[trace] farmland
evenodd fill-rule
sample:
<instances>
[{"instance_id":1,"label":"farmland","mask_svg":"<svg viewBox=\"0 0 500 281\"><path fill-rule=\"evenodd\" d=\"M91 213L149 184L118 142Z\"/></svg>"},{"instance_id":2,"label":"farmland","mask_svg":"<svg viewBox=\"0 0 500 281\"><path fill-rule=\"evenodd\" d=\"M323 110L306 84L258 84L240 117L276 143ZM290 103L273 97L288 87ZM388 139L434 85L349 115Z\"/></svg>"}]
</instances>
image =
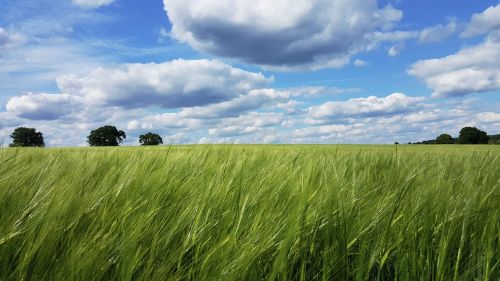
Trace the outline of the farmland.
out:
<instances>
[{"instance_id":1,"label":"farmland","mask_svg":"<svg viewBox=\"0 0 500 281\"><path fill-rule=\"evenodd\" d=\"M500 146L354 146L221 145L211 146L27 149L0 149L0 280L499 280L500 273Z\"/></svg>"}]
</instances>

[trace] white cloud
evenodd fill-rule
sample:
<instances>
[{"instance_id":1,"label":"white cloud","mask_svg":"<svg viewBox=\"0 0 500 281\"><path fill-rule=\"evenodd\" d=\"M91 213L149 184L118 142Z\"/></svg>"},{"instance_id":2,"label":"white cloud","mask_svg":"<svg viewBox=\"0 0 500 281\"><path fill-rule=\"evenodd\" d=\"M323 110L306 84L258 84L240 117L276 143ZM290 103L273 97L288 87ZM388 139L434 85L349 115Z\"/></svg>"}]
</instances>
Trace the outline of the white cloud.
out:
<instances>
[{"instance_id":1,"label":"white cloud","mask_svg":"<svg viewBox=\"0 0 500 281\"><path fill-rule=\"evenodd\" d=\"M433 90L433 97L441 97L462 96L477 92L482 92L500 89L500 42L494 40L490 38L484 42L476 46L464 48L457 53L443 58L418 61L410 67L409 73L424 80L429 88Z\"/></svg>"},{"instance_id":2,"label":"white cloud","mask_svg":"<svg viewBox=\"0 0 500 281\"><path fill-rule=\"evenodd\" d=\"M446 25L441 24L423 29L419 35L419 42L424 43L431 43L440 42L454 34L457 31L458 27L456 20L452 19L454 20L449 21Z\"/></svg>"},{"instance_id":3,"label":"white cloud","mask_svg":"<svg viewBox=\"0 0 500 281\"><path fill-rule=\"evenodd\" d=\"M329 124L319 123L303 127L299 124L291 133L279 133L279 139L295 143L392 143L396 141L403 143L433 139L443 133L449 133L456 137L463 126L476 126L493 135L500 130L499 116L492 112L486 112L482 113L480 109L467 108L464 104L450 104L446 102L436 102L418 106L416 111L403 112L391 114L380 114L372 116L358 115L347 118L330 120Z\"/></svg>"},{"instance_id":4,"label":"white cloud","mask_svg":"<svg viewBox=\"0 0 500 281\"><path fill-rule=\"evenodd\" d=\"M285 91L279 91L272 89L251 90L248 94L240 96L232 100L202 107L186 108L179 113L183 117L204 119L230 117L238 117L241 113L266 107L267 106L281 102L285 102L289 100L290 94Z\"/></svg>"},{"instance_id":5,"label":"white cloud","mask_svg":"<svg viewBox=\"0 0 500 281\"><path fill-rule=\"evenodd\" d=\"M161 27L159 33L159 35L158 42L162 43L163 42L167 39L171 39L169 38L171 37L169 32L163 27Z\"/></svg>"},{"instance_id":6,"label":"white cloud","mask_svg":"<svg viewBox=\"0 0 500 281\"><path fill-rule=\"evenodd\" d=\"M72 113L73 118L63 117L52 120L29 120L16 117L11 111L0 112L0 140L4 139L8 144L8 136L16 126L27 126L36 128L43 132L48 145L85 145L85 140L90 130L106 124L111 124L127 131L126 145L138 145L137 138L140 134L150 131L161 134L166 143L197 143L201 140L212 143L386 143L416 141L431 139L444 132L456 136L461 127L468 125L476 126L492 134L499 132L500 128L499 115L495 108L475 101L446 101L427 100L425 104L413 100L407 101L409 97L396 94L383 98L372 97L338 102L348 113L338 110L334 115L318 116L320 122L318 126L307 122L308 118L316 118L308 111L289 114L285 112L269 111L260 108L250 111L243 111L233 116L222 115L217 118L207 118L203 115L193 116L180 115L182 111L155 114L146 110L130 110L112 107L102 107L93 112ZM265 103L264 108L272 108L275 102ZM94 117L101 110L112 114L105 114ZM50 99L55 97L45 97L50 104ZM64 101L60 107L66 107ZM355 104L348 107L344 104ZM68 136L68 131L74 132Z\"/></svg>"},{"instance_id":7,"label":"white cloud","mask_svg":"<svg viewBox=\"0 0 500 281\"><path fill-rule=\"evenodd\" d=\"M389 49L388 54L390 57L394 57L400 54L401 50L405 47L402 45L397 45L393 46Z\"/></svg>"},{"instance_id":8,"label":"white cloud","mask_svg":"<svg viewBox=\"0 0 500 281\"><path fill-rule=\"evenodd\" d=\"M356 59L353 64L357 67L362 67L368 65L368 63L366 61L358 59Z\"/></svg>"},{"instance_id":9,"label":"white cloud","mask_svg":"<svg viewBox=\"0 0 500 281\"><path fill-rule=\"evenodd\" d=\"M6 104L7 112L1 112L2 118L0 129L27 124L41 129L49 134L48 144L53 145L75 144L77 139L85 139L86 130L107 124L115 124L121 128L126 128L134 137L146 130L158 131L169 136L185 136L181 139L176 137L175 142L192 143L202 130L217 129L224 127L242 128L248 132L255 126L255 132L266 131L268 126L275 126L283 121L279 113L247 113L252 110L271 109L277 104L287 102L290 95L288 92L262 88L274 80L259 73L254 73L235 68L217 61L201 60L176 60L159 64L132 64L119 66L112 68L99 68L86 75L71 75L63 76L58 79L59 94L31 93L13 97ZM65 139L63 129L69 124L80 124L85 126L80 135ZM152 114L149 106L162 105L177 110L174 112ZM129 138L125 144L134 144L134 138ZM230 133L212 133L212 136Z\"/></svg>"},{"instance_id":10,"label":"white cloud","mask_svg":"<svg viewBox=\"0 0 500 281\"><path fill-rule=\"evenodd\" d=\"M246 127L236 126L232 126L230 127L226 127L214 128L209 130L209 136L212 137L233 137L237 136L253 134L257 132L259 128L255 127Z\"/></svg>"},{"instance_id":11,"label":"white cloud","mask_svg":"<svg viewBox=\"0 0 500 281\"><path fill-rule=\"evenodd\" d=\"M298 129L294 130L292 134L294 138L316 137L316 138L327 135L334 135L351 131L354 127L351 125L325 125L323 126L311 127Z\"/></svg>"},{"instance_id":12,"label":"white cloud","mask_svg":"<svg viewBox=\"0 0 500 281\"><path fill-rule=\"evenodd\" d=\"M85 8L96 8L109 5L115 1L116 0L72 0L73 4Z\"/></svg>"},{"instance_id":13,"label":"white cloud","mask_svg":"<svg viewBox=\"0 0 500 281\"><path fill-rule=\"evenodd\" d=\"M393 31L391 32L375 32L371 35L372 45L370 45L370 48L374 48L377 45L383 42L393 42L391 43L401 42L412 39L418 38L419 36L419 32L417 31Z\"/></svg>"},{"instance_id":14,"label":"white cloud","mask_svg":"<svg viewBox=\"0 0 500 281\"><path fill-rule=\"evenodd\" d=\"M42 91L52 91L55 79L62 74L73 73L80 75L98 67L100 65L109 63L110 59L107 55L97 54L95 50L83 44L60 37L40 38L23 34L25 40L14 47L6 48L2 51L0 46L0 91L4 96L0 95L0 102L5 102L8 97L35 90Z\"/></svg>"},{"instance_id":15,"label":"white cloud","mask_svg":"<svg viewBox=\"0 0 500 281\"><path fill-rule=\"evenodd\" d=\"M0 28L0 58L6 50L11 49L18 46L23 44L26 40L26 36L20 33L16 32L9 31L1 27Z\"/></svg>"},{"instance_id":16,"label":"white cloud","mask_svg":"<svg viewBox=\"0 0 500 281\"><path fill-rule=\"evenodd\" d=\"M134 119L135 120L130 121L127 126L127 130L135 130L139 128L139 121Z\"/></svg>"},{"instance_id":17,"label":"white cloud","mask_svg":"<svg viewBox=\"0 0 500 281\"><path fill-rule=\"evenodd\" d=\"M186 42L196 49L214 55L238 59L248 63L280 68L307 68L340 67L349 63L351 55L365 50L371 43L373 32L388 30L402 18L402 12L391 7L379 8L376 0L317 0L313 1L299 0L279 0L275 1L259 0L164 0L164 7L173 25L172 36L182 42ZM286 16L282 15L286 10Z\"/></svg>"},{"instance_id":18,"label":"white cloud","mask_svg":"<svg viewBox=\"0 0 500 281\"><path fill-rule=\"evenodd\" d=\"M485 34L487 35L486 39L481 43L474 46L465 47L456 53L443 58L423 60L419 61L411 66L408 72L413 75L425 81L426 85L433 90L433 97L449 97L464 96L473 93L492 91L500 89L500 3L499 5L490 7L483 12L473 15L470 22L461 34L462 37L470 37Z\"/></svg>"},{"instance_id":19,"label":"white cloud","mask_svg":"<svg viewBox=\"0 0 500 281\"><path fill-rule=\"evenodd\" d=\"M339 101L327 102L319 106L313 106L308 109L308 115L314 119L327 120L355 117L374 117L405 113L417 110L421 106L420 103L425 99L421 97L410 97L400 93L394 93L386 97L380 98L375 96L371 96L366 98L356 98L345 101Z\"/></svg>"},{"instance_id":20,"label":"white cloud","mask_svg":"<svg viewBox=\"0 0 500 281\"><path fill-rule=\"evenodd\" d=\"M500 113L490 112L486 112L478 114L478 120L485 123L500 123Z\"/></svg>"},{"instance_id":21,"label":"white cloud","mask_svg":"<svg viewBox=\"0 0 500 281\"><path fill-rule=\"evenodd\" d=\"M74 112L82 109L83 104L83 100L81 97L65 94L48 94L42 93L36 94L30 93L25 95L14 97L9 100L6 106L7 111L12 113L22 118L37 120L55 120Z\"/></svg>"},{"instance_id":22,"label":"white cloud","mask_svg":"<svg viewBox=\"0 0 500 281\"><path fill-rule=\"evenodd\" d=\"M331 96L345 94L351 94L361 92L361 89L357 88L341 88L337 87L317 86L302 86L298 87L295 87L283 89L285 91L289 93L293 97L297 97L312 98L320 96Z\"/></svg>"},{"instance_id":23,"label":"white cloud","mask_svg":"<svg viewBox=\"0 0 500 281\"><path fill-rule=\"evenodd\" d=\"M486 34L496 31L500 30L500 4L490 7L481 13L474 14L471 19L471 21L466 28L461 34L462 37L471 37L479 35Z\"/></svg>"},{"instance_id":24,"label":"white cloud","mask_svg":"<svg viewBox=\"0 0 500 281\"><path fill-rule=\"evenodd\" d=\"M150 106L160 106L166 108L174 108L200 106L230 100L241 95L245 95L251 90L261 88L271 82L273 78L267 78L260 73L254 73L235 68L221 62L209 60L179 60L157 64L129 64L116 68L99 68L86 76L80 77L72 75L61 76L57 80L59 89L63 92L84 97L91 104L113 106L118 106L126 108L140 108Z\"/></svg>"}]
</instances>

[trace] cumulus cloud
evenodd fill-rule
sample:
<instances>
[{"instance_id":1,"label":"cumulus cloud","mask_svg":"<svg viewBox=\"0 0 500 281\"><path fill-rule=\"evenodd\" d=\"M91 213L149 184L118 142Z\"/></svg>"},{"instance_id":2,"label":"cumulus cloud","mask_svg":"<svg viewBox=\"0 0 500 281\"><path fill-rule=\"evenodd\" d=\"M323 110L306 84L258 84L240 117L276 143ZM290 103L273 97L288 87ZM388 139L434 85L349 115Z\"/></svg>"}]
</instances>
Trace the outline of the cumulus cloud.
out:
<instances>
[{"instance_id":1,"label":"cumulus cloud","mask_svg":"<svg viewBox=\"0 0 500 281\"><path fill-rule=\"evenodd\" d=\"M177 60L158 64L133 64L120 66L113 68L99 68L86 75L79 76L73 75L61 76L57 81L60 94L30 93L13 97L6 104L7 113L28 120L79 120L84 119L88 122L117 121L128 120L126 127L132 130L151 129L157 127L168 128L195 127L203 123L196 119L211 119L238 116L246 112L276 103L288 101L289 93L261 88L267 86L273 80L259 73L248 72L217 61L203 60ZM178 110L174 112L144 116L143 110L158 106Z\"/></svg>"},{"instance_id":2,"label":"cumulus cloud","mask_svg":"<svg viewBox=\"0 0 500 281\"><path fill-rule=\"evenodd\" d=\"M116 0L72 0L73 4L85 8L96 8L109 5L110 4L114 2Z\"/></svg>"},{"instance_id":3,"label":"cumulus cloud","mask_svg":"<svg viewBox=\"0 0 500 281\"><path fill-rule=\"evenodd\" d=\"M500 89L500 3L499 5L490 7L483 12L473 15L470 22L461 34L462 37L470 37L485 34L487 35L484 41L474 46L465 47L456 53L442 58L423 60L417 62L410 67L408 71L411 75L415 76L423 80L429 88L433 90L433 97L451 97L464 96L473 93L492 91Z\"/></svg>"},{"instance_id":4,"label":"cumulus cloud","mask_svg":"<svg viewBox=\"0 0 500 281\"><path fill-rule=\"evenodd\" d=\"M17 115L18 117L35 120L55 120L63 117L69 114L82 109L83 101L81 97L65 94L52 94L40 93L36 94L30 93L25 95L14 97L9 100L6 106L7 111Z\"/></svg>"},{"instance_id":5,"label":"cumulus cloud","mask_svg":"<svg viewBox=\"0 0 500 281\"><path fill-rule=\"evenodd\" d=\"M164 7L173 26L171 35L179 41L187 43L196 49L214 55L238 59L248 63L281 68L309 68L340 67L349 63L351 55L365 50L371 43L373 32L388 30L402 18L402 12L390 6L379 8L376 0L316 0L312 1L298 0L293 1L287 0L270 1L266 0L209 0L164 0ZM286 10L286 16L282 15Z\"/></svg>"},{"instance_id":6,"label":"cumulus cloud","mask_svg":"<svg viewBox=\"0 0 500 281\"><path fill-rule=\"evenodd\" d=\"M220 143L386 143L416 141L434 138L442 132L456 133L464 126L476 126L490 133L496 133L500 128L498 112L494 107L465 101L455 102L428 100L423 104L414 100L406 104L406 99L391 98L394 102L380 101L388 98L370 98L352 99L338 103L354 103L359 100L357 106L353 106L352 113L334 112L335 116L318 116L319 123L308 123L307 119L314 118L309 111L302 111L295 114L273 110L274 102L265 103L263 107L229 116L223 114L217 118L207 118L203 114L188 116L181 114L184 110L164 113L156 113L145 110L132 110L116 107L104 107L97 110L112 112L95 118L92 116L95 112L80 114L70 114L73 118L62 117L54 120L30 120L17 117L10 111L0 112L0 140L4 139L8 142L8 136L15 126L27 126L34 127L43 132L48 145L85 145L85 138L92 129L105 124L111 124L126 130L128 137L125 145L137 145L137 138L140 134L150 131L161 134L166 143L196 143L201 142ZM54 99L53 95L45 98L47 103ZM61 98L61 108L65 107L67 103ZM67 135L68 130L76 131L76 134Z\"/></svg>"},{"instance_id":7,"label":"cumulus cloud","mask_svg":"<svg viewBox=\"0 0 500 281\"><path fill-rule=\"evenodd\" d=\"M231 142L256 143L271 143L275 140L272 136L276 135L277 131L281 127L284 120L286 120L284 114L275 112L249 112L236 117L226 118L222 119L208 130L208 136L211 142L227 141Z\"/></svg>"},{"instance_id":8,"label":"cumulus cloud","mask_svg":"<svg viewBox=\"0 0 500 281\"><path fill-rule=\"evenodd\" d=\"M285 91L280 91L273 89L261 89L250 91L248 94L240 96L232 100L202 107L186 108L179 113L183 117L208 119L213 118L236 117L242 113L245 112L265 107L280 102L288 101L290 94Z\"/></svg>"},{"instance_id":9,"label":"cumulus cloud","mask_svg":"<svg viewBox=\"0 0 500 281\"><path fill-rule=\"evenodd\" d=\"M209 60L179 60L157 64L128 64L118 68L99 68L87 76L79 77L72 75L60 76L57 81L59 89L63 92L84 97L91 104L114 106L118 106L126 108L139 108L149 106L160 106L166 108L174 108L200 106L226 101L245 94L254 89L261 88L271 82L273 78L267 78L260 73L248 72L217 61Z\"/></svg>"},{"instance_id":10,"label":"cumulus cloud","mask_svg":"<svg viewBox=\"0 0 500 281\"><path fill-rule=\"evenodd\" d=\"M410 67L409 73L424 80L428 87L432 89L434 97L445 97L462 96L477 92L483 92L500 89L500 43L490 38L484 42L476 46L464 48L457 53L443 58L418 61Z\"/></svg>"},{"instance_id":11,"label":"cumulus cloud","mask_svg":"<svg viewBox=\"0 0 500 281\"><path fill-rule=\"evenodd\" d=\"M481 13L474 14L471 19L471 21L466 28L461 34L462 37L471 37L479 35L486 34L496 31L500 30L500 4L490 7Z\"/></svg>"},{"instance_id":12,"label":"cumulus cloud","mask_svg":"<svg viewBox=\"0 0 500 281\"><path fill-rule=\"evenodd\" d=\"M308 109L309 116L314 119L327 120L355 117L371 117L384 116L405 113L414 111L421 107L421 102L426 98L420 97L410 97L400 93L394 93L388 96L380 98L375 96L371 96L366 98L356 98L345 101L335 101L327 102L319 106L313 106Z\"/></svg>"},{"instance_id":13,"label":"cumulus cloud","mask_svg":"<svg viewBox=\"0 0 500 281\"><path fill-rule=\"evenodd\" d=\"M248 72L217 61L203 60L177 60L160 64L133 64L123 65L112 68L99 68L86 75L69 75L58 77L57 84L61 92L57 94L37 93L29 93L11 98L6 105L6 111L2 113L1 127L27 124L38 127L54 137L48 139L48 144L61 145L66 141L74 142L78 137L65 140L59 136L65 133L60 129L69 124L80 124L85 125L80 138L84 140L87 129L106 124L114 124L131 132L131 137L147 131L154 130L171 137L175 136L175 142L192 143L197 141L196 134L208 135L219 140L231 134L231 129L224 132L221 128L231 127L234 131L239 129L256 134L267 131L267 127L280 124L282 119L277 112L250 112L265 109L274 110L275 105L287 102L291 96L290 92L263 88L273 80L259 73ZM149 108L158 106L169 107L172 112L153 114ZM126 142L133 144L133 137ZM10 122L7 117L15 121Z\"/></svg>"}]
</instances>

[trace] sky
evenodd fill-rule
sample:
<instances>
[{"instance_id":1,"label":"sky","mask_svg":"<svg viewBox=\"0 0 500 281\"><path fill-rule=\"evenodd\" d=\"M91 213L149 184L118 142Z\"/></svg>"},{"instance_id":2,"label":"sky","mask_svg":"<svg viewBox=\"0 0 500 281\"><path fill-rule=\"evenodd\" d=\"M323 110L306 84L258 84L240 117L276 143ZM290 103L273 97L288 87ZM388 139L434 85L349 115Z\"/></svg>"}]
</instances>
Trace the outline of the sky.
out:
<instances>
[{"instance_id":1,"label":"sky","mask_svg":"<svg viewBox=\"0 0 500 281\"><path fill-rule=\"evenodd\" d=\"M124 145L138 145L139 135L149 132L159 133L166 144L228 143L405 143L433 139L443 132L457 137L461 127L474 126L491 134L500 134L500 2L480 0L418 0L162 0L0 0L0 143L7 144L14 129L21 126L35 128L43 133L47 146L85 146L90 130L111 124L128 133Z\"/></svg>"}]
</instances>

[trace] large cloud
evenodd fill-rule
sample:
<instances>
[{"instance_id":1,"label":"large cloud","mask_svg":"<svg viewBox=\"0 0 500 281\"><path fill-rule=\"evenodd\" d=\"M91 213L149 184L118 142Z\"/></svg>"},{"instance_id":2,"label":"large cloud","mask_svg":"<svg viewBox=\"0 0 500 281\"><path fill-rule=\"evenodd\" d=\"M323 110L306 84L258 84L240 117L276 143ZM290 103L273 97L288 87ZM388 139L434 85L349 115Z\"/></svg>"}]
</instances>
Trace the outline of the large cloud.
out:
<instances>
[{"instance_id":1,"label":"large cloud","mask_svg":"<svg viewBox=\"0 0 500 281\"><path fill-rule=\"evenodd\" d=\"M65 94L48 94L42 93L36 94L30 93L25 95L14 97L9 100L6 106L7 111L13 113L22 118L37 120L55 120L81 109L82 107L83 98L76 96Z\"/></svg>"},{"instance_id":2,"label":"large cloud","mask_svg":"<svg viewBox=\"0 0 500 281\"><path fill-rule=\"evenodd\" d=\"M488 34L485 40L481 43L474 46L466 47L454 54L442 58L423 60L419 61L411 66L408 72L413 75L424 80L427 86L433 90L433 97L447 97L464 96L473 93L491 91L500 89L500 4L496 6L488 8L484 12L473 15L470 22L460 36L469 37L484 34Z\"/></svg>"},{"instance_id":3,"label":"large cloud","mask_svg":"<svg viewBox=\"0 0 500 281\"><path fill-rule=\"evenodd\" d=\"M461 34L462 37L470 37L488 33L500 30L500 3L496 6L491 6L481 13L474 14L471 19L470 23L465 30Z\"/></svg>"},{"instance_id":4,"label":"large cloud","mask_svg":"<svg viewBox=\"0 0 500 281\"><path fill-rule=\"evenodd\" d=\"M158 64L130 64L117 68L99 68L87 76L79 77L70 75L58 78L58 85L61 92L85 97L89 104L116 106L127 108L139 108L149 106L160 106L166 108L174 108L200 106L226 101L267 85L272 80L259 73L254 73L235 68L221 62L209 60L177 60Z\"/></svg>"},{"instance_id":5,"label":"large cloud","mask_svg":"<svg viewBox=\"0 0 500 281\"><path fill-rule=\"evenodd\" d=\"M416 63L409 68L409 73L424 80L429 88L433 89L433 96L439 97L462 96L477 92L482 92L500 89L500 43L491 38L476 46L465 48L453 55L438 59L423 60Z\"/></svg>"},{"instance_id":6,"label":"large cloud","mask_svg":"<svg viewBox=\"0 0 500 281\"><path fill-rule=\"evenodd\" d=\"M386 116L390 115L406 113L414 111L421 107L421 102L425 99L421 97L410 97L400 93L394 93L388 96L380 98L375 96L371 96L366 98L356 98L345 101L339 101L327 102L319 106L313 106L308 109L309 115L312 118L320 120L337 120L343 118L360 118Z\"/></svg>"},{"instance_id":7,"label":"large cloud","mask_svg":"<svg viewBox=\"0 0 500 281\"><path fill-rule=\"evenodd\" d=\"M217 61L205 60L176 60L159 64L131 64L110 68L99 68L86 75L81 76L73 75L61 76L56 80L61 94L32 93L13 97L8 101L6 107L7 111L19 117L32 120L56 120L70 115L76 118L74 114L86 115L93 120L110 116L110 112L120 109L129 110L137 110L149 107L162 107L172 109L184 108L184 112L189 115L205 117L218 116L237 115L242 112L257 108L280 98L282 102L289 96L270 90L260 90L271 82L273 78L267 78L259 73L248 72ZM195 107L191 112L189 107Z\"/></svg>"},{"instance_id":8,"label":"large cloud","mask_svg":"<svg viewBox=\"0 0 500 281\"><path fill-rule=\"evenodd\" d=\"M292 68L297 67L306 68L339 67L348 63L351 55L366 49L371 42L373 32L387 29L402 18L402 12L389 6L380 10L376 0L277 0L273 1L263 0L164 0L164 6L173 25L172 36L181 41L189 44L196 49L219 56L239 59L249 63L282 68Z\"/></svg>"}]
</instances>

